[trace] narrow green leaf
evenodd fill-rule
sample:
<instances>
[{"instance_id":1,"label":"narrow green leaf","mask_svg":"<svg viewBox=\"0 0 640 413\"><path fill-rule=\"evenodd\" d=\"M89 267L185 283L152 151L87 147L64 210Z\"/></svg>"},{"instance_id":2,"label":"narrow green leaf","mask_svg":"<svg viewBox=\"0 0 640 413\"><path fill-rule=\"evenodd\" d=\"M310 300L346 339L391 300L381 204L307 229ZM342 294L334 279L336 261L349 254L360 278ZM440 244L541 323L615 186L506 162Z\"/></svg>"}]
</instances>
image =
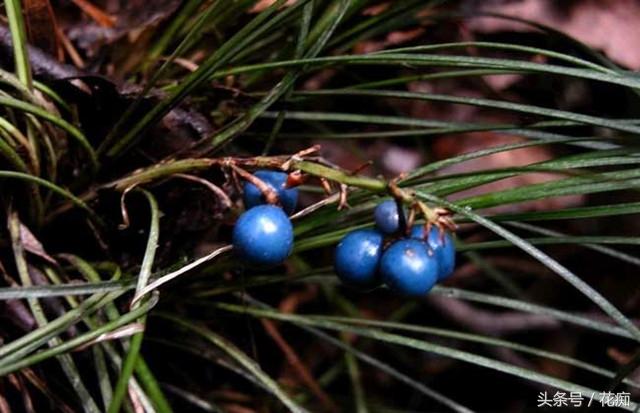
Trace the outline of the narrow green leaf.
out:
<instances>
[{"instance_id":1,"label":"narrow green leaf","mask_svg":"<svg viewBox=\"0 0 640 413\"><path fill-rule=\"evenodd\" d=\"M640 341L640 329L603 296L589 285L555 260L526 241L497 224L479 215L472 212L465 208L429 194L422 192L417 192L418 197L426 201L433 202L446 207L470 219L504 238L508 240L528 254L537 259L548 268L563 278L574 287L592 301L621 326L625 328L633 337L636 341Z\"/></svg>"},{"instance_id":2,"label":"narrow green leaf","mask_svg":"<svg viewBox=\"0 0 640 413\"><path fill-rule=\"evenodd\" d=\"M69 354L59 354L57 358L60 365L71 386L77 395L85 412L90 413L99 413L97 405L85 386L75 363ZM16 212L10 212L9 217L9 228L16 267L23 285L28 286L32 285L31 277L25 255L24 247L22 243L21 231L21 224ZM48 321L40 302L36 299L29 299L28 303L32 313L39 327L43 327L47 325ZM52 337L48 343L51 348L61 344L61 339L57 337Z\"/></svg>"},{"instance_id":3,"label":"narrow green leaf","mask_svg":"<svg viewBox=\"0 0 640 413\"><path fill-rule=\"evenodd\" d=\"M222 350L257 379L292 412L299 413L303 413L307 411L300 406L284 392L276 382L270 377L251 359L230 342L214 332L203 327L198 326L186 321L181 318L167 314L160 314L158 315L172 322L186 330L196 334Z\"/></svg>"},{"instance_id":4,"label":"narrow green leaf","mask_svg":"<svg viewBox=\"0 0 640 413\"><path fill-rule=\"evenodd\" d=\"M464 49L469 48L474 48L496 50L506 50L544 56L575 65L581 67L592 69L604 73L609 73L616 74L617 70L570 55L546 49L511 43L489 42L467 41L469 42L461 42L445 43L398 48L391 51L383 50L375 53L378 54L383 54L391 52L395 53L422 52L438 50L444 50L460 48Z\"/></svg>"},{"instance_id":5,"label":"narrow green leaf","mask_svg":"<svg viewBox=\"0 0 640 413\"><path fill-rule=\"evenodd\" d=\"M640 81L630 72L603 73L595 70L532 62L523 60L447 55L417 54L395 53L394 49L389 49L386 54L343 55L326 57L308 58L271 62L240 66L224 70L220 70L212 74L212 78L218 78L257 71L303 66L323 68L335 65L372 65L391 66L406 65L416 67L444 67L510 70L515 70L528 73L549 74L586 79L635 88L640 87Z\"/></svg>"},{"instance_id":6,"label":"narrow green leaf","mask_svg":"<svg viewBox=\"0 0 640 413\"><path fill-rule=\"evenodd\" d=\"M111 321L97 328L97 326L90 331L77 336L56 346L16 360L8 360L8 358L3 358L0 362L0 377L38 363L61 354L65 354L74 349L93 341L103 334L107 333L132 322L136 319L150 311L157 302L157 296L152 299L146 302L136 309L130 312L125 314L117 320ZM86 301L78 307L67 312L63 317L67 316L71 312L84 310L82 306ZM35 331L50 327L57 319L41 328ZM88 315L84 314L79 317ZM59 330L56 334L60 334Z\"/></svg>"},{"instance_id":7,"label":"narrow green leaf","mask_svg":"<svg viewBox=\"0 0 640 413\"><path fill-rule=\"evenodd\" d=\"M58 186L53 183L33 175L22 173L21 172L5 171L0 170L0 178L16 179L34 183L47 188L69 200L78 207L86 211L96 222L100 223L101 221L97 215L85 202L68 191Z\"/></svg>"},{"instance_id":8,"label":"narrow green leaf","mask_svg":"<svg viewBox=\"0 0 640 413\"><path fill-rule=\"evenodd\" d=\"M640 134L640 127L624 122L566 111L504 101L470 97L463 97L429 93L385 90L338 89L334 90L324 90L297 92L293 95L310 96L358 96L382 98L395 98L452 103L518 112L530 115L535 115L587 124L636 134Z\"/></svg>"},{"instance_id":9,"label":"narrow green leaf","mask_svg":"<svg viewBox=\"0 0 640 413\"><path fill-rule=\"evenodd\" d=\"M160 233L159 228L160 213L156 199L152 194L143 189L143 193L147 199L151 211L150 226L147 244L136 287L136 292L140 292L146 286L150 276L155 258ZM123 363L119 378L114 389L112 400L107 411L110 413L118 413L125 398L131 377L138 362L138 358L142 343L144 333L136 333L131 339L129 347ZM142 303L139 301L132 304L131 310L138 308ZM146 320L146 316L142 316L138 321L143 326L145 326Z\"/></svg>"},{"instance_id":10,"label":"narrow green leaf","mask_svg":"<svg viewBox=\"0 0 640 413\"><path fill-rule=\"evenodd\" d=\"M22 13L22 6L20 0L6 0L4 3L9 24L9 28L12 36L12 40L15 64L17 75L20 80L28 89L32 89L32 80L31 71L27 49L27 39L24 20Z\"/></svg>"},{"instance_id":11,"label":"narrow green leaf","mask_svg":"<svg viewBox=\"0 0 640 413\"><path fill-rule=\"evenodd\" d=\"M98 170L99 164L97 155L89 142L82 132L77 128L60 117L32 104L6 96L0 96L0 106L4 106L17 109L43 119L59 127L69 134L73 138L75 139L88 155L94 171Z\"/></svg>"},{"instance_id":12,"label":"narrow green leaf","mask_svg":"<svg viewBox=\"0 0 640 413\"><path fill-rule=\"evenodd\" d=\"M41 346L53 337L57 336L74 324L96 311L101 307L123 294L119 291L110 293L100 293L93 295L85 300L77 307L68 311L44 326L38 328L24 335L19 338L0 347L0 366L4 366L8 363L18 360Z\"/></svg>"},{"instance_id":13,"label":"narrow green leaf","mask_svg":"<svg viewBox=\"0 0 640 413\"><path fill-rule=\"evenodd\" d=\"M279 7L283 4L285 0L277 0L269 7L260 13L205 60L196 71L185 77L171 94L152 108L143 118L122 137L118 137L116 142L111 146L111 140L104 142L99 149L100 153L106 152L107 156L114 157L119 155L142 137L145 131L153 124L159 120L197 87L210 79L210 75L227 63L239 52L248 45L262 36L289 16L297 12L299 8L309 0L298 1L280 13L275 14Z\"/></svg>"},{"instance_id":14,"label":"narrow green leaf","mask_svg":"<svg viewBox=\"0 0 640 413\"><path fill-rule=\"evenodd\" d=\"M455 288L435 286L432 292L449 298L466 300L535 314L547 315L552 318L588 329L603 333L631 339L635 337L627 330L608 322L603 322L590 318L560 310L520 300Z\"/></svg>"},{"instance_id":15,"label":"narrow green leaf","mask_svg":"<svg viewBox=\"0 0 640 413\"><path fill-rule=\"evenodd\" d=\"M260 317L264 317L304 325L309 325L332 330L351 333L388 343L432 353L462 361L498 371L528 380L568 391L576 391L598 400L603 398L601 393L593 389L531 370L519 367L472 353L400 335L387 333L377 329L349 326L326 320L313 319L292 314L284 314L260 309L253 307L246 307L227 304L218 304L218 308L239 313L247 313ZM626 409L632 411L636 408L635 402Z\"/></svg>"},{"instance_id":16,"label":"narrow green leaf","mask_svg":"<svg viewBox=\"0 0 640 413\"><path fill-rule=\"evenodd\" d=\"M135 280L123 281L105 281L94 283L79 283L41 286L19 287L4 287L0 288L0 300L5 300L37 298L73 296L89 295L99 293L116 292L123 292L135 287Z\"/></svg>"}]
</instances>

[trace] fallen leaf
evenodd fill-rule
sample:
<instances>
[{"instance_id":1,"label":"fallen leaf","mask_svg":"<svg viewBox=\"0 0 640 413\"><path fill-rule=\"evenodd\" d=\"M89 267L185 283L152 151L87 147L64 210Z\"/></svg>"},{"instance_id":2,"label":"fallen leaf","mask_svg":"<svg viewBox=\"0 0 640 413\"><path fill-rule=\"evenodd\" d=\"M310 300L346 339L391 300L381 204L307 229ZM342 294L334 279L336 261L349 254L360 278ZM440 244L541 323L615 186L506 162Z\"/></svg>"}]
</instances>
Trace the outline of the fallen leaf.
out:
<instances>
[{"instance_id":1,"label":"fallen leaf","mask_svg":"<svg viewBox=\"0 0 640 413\"><path fill-rule=\"evenodd\" d=\"M57 34L58 30L55 16L49 0L25 0L23 10L29 42L61 60L63 59L63 51Z\"/></svg>"},{"instance_id":2,"label":"fallen leaf","mask_svg":"<svg viewBox=\"0 0 640 413\"><path fill-rule=\"evenodd\" d=\"M249 11L251 13L258 13L266 9L274 4L277 0L261 0L253 6ZM295 1L296 0L288 0L285 4L284 6L288 6L292 5Z\"/></svg>"},{"instance_id":3,"label":"fallen leaf","mask_svg":"<svg viewBox=\"0 0 640 413\"><path fill-rule=\"evenodd\" d=\"M365 16L376 16L382 13L387 10L388 10L392 3L388 2L384 2L379 4L373 5L363 10L362 15Z\"/></svg>"},{"instance_id":4,"label":"fallen leaf","mask_svg":"<svg viewBox=\"0 0 640 413\"><path fill-rule=\"evenodd\" d=\"M72 41L89 56L95 56L102 46L110 44L126 37L133 32L138 33L142 30L159 23L172 15L182 2L178 0L158 0L151 2L139 0L133 0L125 1L121 0L113 2L116 6L109 10L109 16L116 20L114 25L107 25L99 18L99 23L94 20L89 22L82 20L75 22L67 28L67 36Z\"/></svg>"},{"instance_id":5,"label":"fallen leaf","mask_svg":"<svg viewBox=\"0 0 640 413\"><path fill-rule=\"evenodd\" d=\"M25 250L44 259L52 264L57 265L57 263L45 250L42 244L24 224L20 223L20 238L22 243Z\"/></svg>"}]
</instances>

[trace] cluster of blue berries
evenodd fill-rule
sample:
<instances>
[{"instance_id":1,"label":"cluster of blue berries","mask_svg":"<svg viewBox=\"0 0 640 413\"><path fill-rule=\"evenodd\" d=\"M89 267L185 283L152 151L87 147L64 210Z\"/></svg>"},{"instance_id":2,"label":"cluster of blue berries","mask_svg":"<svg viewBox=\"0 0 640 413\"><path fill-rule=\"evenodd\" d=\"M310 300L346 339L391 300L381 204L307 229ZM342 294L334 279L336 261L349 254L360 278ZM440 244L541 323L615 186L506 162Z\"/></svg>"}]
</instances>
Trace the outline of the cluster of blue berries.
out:
<instances>
[{"instance_id":1,"label":"cluster of blue berries","mask_svg":"<svg viewBox=\"0 0 640 413\"><path fill-rule=\"evenodd\" d=\"M270 187L276 193L281 206L269 205L260 189L252 183L246 181L243 188L243 198L246 210L237 221L232 233L232 242L236 255L250 265L263 266L271 266L281 264L290 255L293 245L293 228L288 215L295 211L298 195L298 188L287 188L287 174L283 172L267 170L259 170L253 175Z\"/></svg>"},{"instance_id":2,"label":"cluster of blue berries","mask_svg":"<svg viewBox=\"0 0 640 413\"><path fill-rule=\"evenodd\" d=\"M413 225L406 237L404 211L400 211L395 201L385 201L377 206L374 212L376 229L356 230L346 235L337 246L335 253L335 270L340 279L347 284L363 288L372 288L384 283L398 293L409 295L422 295L428 292L435 284L451 275L455 265L455 251L453 242L449 234L441 232L434 226L427 233L424 225ZM281 264L290 255L293 245L293 229L289 216L297 206L298 190L287 186L288 174L279 171L259 170L253 175L273 190L277 196L279 205L268 204L262 190L250 182L244 182L243 197L246 210L238 219L233 230L232 241L236 255L250 265L269 266Z\"/></svg>"},{"instance_id":3,"label":"cluster of blue berries","mask_svg":"<svg viewBox=\"0 0 640 413\"><path fill-rule=\"evenodd\" d=\"M416 225L411 228L408 235L385 245L385 236L396 236L402 233L404 214L400 216L399 209L395 201L385 201L377 206L374 212L376 229L365 229L353 231L346 235L337 246L335 253L335 270L340 279L346 284L362 288L372 288L384 283L392 290L405 295L425 295L437 282L451 276L455 265L455 250L453 242L449 234L440 232L438 228L432 227L427 235L425 225Z\"/></svg>"}]
</instances>

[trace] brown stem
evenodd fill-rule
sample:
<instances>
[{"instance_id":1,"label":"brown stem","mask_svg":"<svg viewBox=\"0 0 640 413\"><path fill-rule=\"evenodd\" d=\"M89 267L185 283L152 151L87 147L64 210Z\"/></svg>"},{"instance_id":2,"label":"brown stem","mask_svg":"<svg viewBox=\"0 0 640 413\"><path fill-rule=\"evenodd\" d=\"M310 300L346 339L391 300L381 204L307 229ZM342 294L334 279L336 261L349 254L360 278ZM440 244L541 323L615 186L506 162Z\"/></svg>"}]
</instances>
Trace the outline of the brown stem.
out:
<instances>
[{"instance_id":1,"label":"brown stem","mask_svg":"<svg viewBox=\"0 0 640 413\"><path fill-rule=\"evenodd\" d=\"M338 210L342 210L348 208L349 206L347 201L348 195L348 189L347 185L344 184L340 184L340 188L339 192L340 196L339 197Z\"/></svg>"},{"instance_id":2,"label":"brown stem","mask_svg":"<svg viewBox=\"0 0 640 413\"><path fill-rule=\"evenodd\" d=\"M279 169L287 172L292 171L298 175L304 173L313 176L318 177L325 191L331 188L326 183L330 181L340 184L340 199L339 208L347 207L346 199L347 187L355 187L375 193L388 193L401 203L410 205L414 208L418 208L429 224L433 224L453 230L455 226L448 215L428 207L424 202L416 201L415 193L412 189L399 187L398 183L403 177L399 177L390 182L380 179L353 174L330 164L321 157L302 158L319 150L317 145L290 156L283 155L277 156L261 156L246 158L197 158L174 160L168 160L156 165L135 171L126 177L104 184L99 188L123 191L130 187L165 178L178 174L190 173L202 170L206 170L214 166L224 169L230 168L234 173L257 186L269 204L278 204L277 192L243 168L256 169ZM80 197L84 201L89 201L97 196L98 191L94 188ZM71 207L70 203L66 204L48 216L48 220Z\"/></svg>"},{"instance_id":3,"label":"brown stem","mask_svg":"<svg viewBox=\"0 0 640 413\"><path fill-rule=\"evenodd\" d=\"M308 175L304 175L301 170L296 170L288 174L285 186L285 188L293 188L303 184L307 181L309 176Z\"/></svg>"},{"instance_id":4,"label":"brown stem","mask_svg":"<svg viewBox=\"0 0 640 413\"><path fill-rule=\"evenodd\" d=\"M187 174L178 173L173 176L202 184L206 187L223 203L224 207L228 209L232 207L232 202L228 195L219 187L211 182L205 179L195 176Z\"/></svg>"},{"instance_id":5,"label":"brown stem","mask_svg":"<svg viewBox=\"0 0 640 413\"><path fill-rule=\"evenodd\" d=\"M96 6L91 3L87 0L72 0L73 3L85 13L88 15L101 26L106 27L112 27L115 25L116 21L115 17L111 16Z\"/></svg>"},{"instance_id":6,"label":"brown stem","mask_svg":"<svg viewBox=\"0 0 640 413\"><path fill-rule=\"evenodd\" d=\"M323 177L320 178L320 183L326 195L331 195L333 192L330 181Z\"/></svg>"},{"instance_id":7,"label":"brown stem","mask_svg":"<svg viewBox=\"0 0 640 413\"><path fill-rule=\"evenodd\" d=\"M416 211L415 208L409 208L409 214L406 222L405 235L409 235L414 224L416 215Z\"/></svg>"},{"instance_id":8,"label":"brown stem","mask_svg":"<svg viewBox=\"0 0 640 413\"><path fill-rule=\"evenodd\" d=\"M243 169L238 167L232 163L229 163L230 168L241 177L257 187L263 195L268 204L273 205L279 204L279 198L274 188L252 174L248 172Z\"/></svg>"},{"instance_id":9,"label":"brown stem","mask_svg":"<svg viewBox=\"0 0 640 413\"><path fill-rule=\"evenodd\" d=\"M281 350L285 356L286 360L293 368L299 377L324 406L327 411L337 412L338 408L330 398L323 390L314 378L305 364L301 360L295 351L282 336L274 322L263 318L261 321L265 330Z\"/></svg>"}]
</instances>

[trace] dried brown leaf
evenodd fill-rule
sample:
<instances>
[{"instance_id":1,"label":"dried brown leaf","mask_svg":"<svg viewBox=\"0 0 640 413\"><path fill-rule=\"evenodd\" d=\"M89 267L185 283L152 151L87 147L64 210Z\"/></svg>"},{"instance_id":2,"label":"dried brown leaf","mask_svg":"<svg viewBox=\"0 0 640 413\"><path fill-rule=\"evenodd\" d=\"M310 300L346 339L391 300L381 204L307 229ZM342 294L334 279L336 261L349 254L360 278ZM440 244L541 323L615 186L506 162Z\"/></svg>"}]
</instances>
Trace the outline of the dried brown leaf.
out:
<instances>
[{"instance_id":1,"label":"dried brown leaf","mask_svg":"<svg viewBox=\"0 0 640 413\"><path fill-rule=\"evenodd\" d=\"M20 226L20 238L22 243L25 250L33 254L42 258L52 264L57 265L57 263L45 250L42 244L25 225L21 223Z\"/></svg>"}]
</instances>

